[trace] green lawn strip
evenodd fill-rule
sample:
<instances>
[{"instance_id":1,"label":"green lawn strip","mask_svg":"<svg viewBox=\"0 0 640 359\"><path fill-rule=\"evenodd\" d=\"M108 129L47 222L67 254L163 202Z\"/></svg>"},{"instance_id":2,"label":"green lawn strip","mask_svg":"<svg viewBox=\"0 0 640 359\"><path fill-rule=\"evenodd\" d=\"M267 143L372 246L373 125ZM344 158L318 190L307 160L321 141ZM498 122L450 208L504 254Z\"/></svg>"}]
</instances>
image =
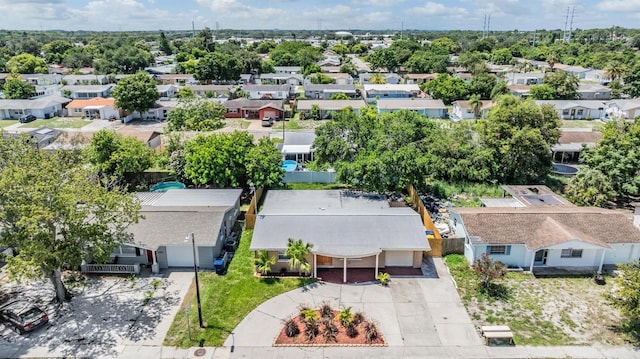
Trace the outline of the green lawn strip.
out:
<instances>
[{"instance_id":1,"label":"green lawn strip","mask_svg":"<svg viewBox=\"0 0 640 359\"><path fill-rule=\"evenodd\" d=\"M56 118L58 117L50 119L41 119L28 123L22 125L21 128L37 128L41 127L60 128L80 128L86 126L90 122L82 119L78 119Z\"/></svg>"},{"instance_id":2,"label":"green lawn strip","mask_svg":"<svg viewBox=\"0 0 640 359\"><path fill-rule=\"evenodd\" d=\"M19 121L17 120L0 120L0 128L8 127L9 126L19 123Z\"/></svg>"},{"instance_id":3,"label":"green lawn strip","mask_svg":"<svg viewBox=\"0 0 640 359\"><path fill-rule=\"evenodd\" d=\"M266 300L296 288L312 283L316 279L308 278L259 278L254 276L253 254L249 249L253 230L245 230L242 235L239 247L233 259L226 275L220 276L210 272L204 272L199 274L201 300L205 329L199 328L194 283L184 299L183 308L185 303L189 303L190 309L189 319L191 326L191 342L188 337L187 326L184 310L180 310L175 317L164 341L164 345L185 348L193 346L221 346L227 337L246 315Z\"/></svg>"}]
</instances>

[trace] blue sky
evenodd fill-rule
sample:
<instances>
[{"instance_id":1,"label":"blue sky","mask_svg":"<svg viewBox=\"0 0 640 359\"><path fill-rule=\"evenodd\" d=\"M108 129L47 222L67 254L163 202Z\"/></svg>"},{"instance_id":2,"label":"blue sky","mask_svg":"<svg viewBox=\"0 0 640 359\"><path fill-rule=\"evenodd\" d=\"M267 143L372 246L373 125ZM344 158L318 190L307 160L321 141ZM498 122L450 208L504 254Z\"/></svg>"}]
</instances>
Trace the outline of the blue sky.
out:
<instances>
[{"instance_id":1,"label":"blue sky","mask_svg":"<svg viewBox=\"0 0 640 359\"><path fill-rule=\"evenodd\" d=\"M220 28L243 29L310 29L337 30L362 29L395 29L448 30L453 29L482 30L484 15L491 14L491 30L505 30L564 29L567 7L575 7L573 28L606 28L615 25L625 27L638 27L640 23L640 0L454 0L450 1L438 0L416 1L404 0L160 0L0 0L0 29L25 30L55 29L74 30L167 30L190 29L192 20L198 29L207 26L215 30L217 22Z\"/></svg>"}]
</instances>

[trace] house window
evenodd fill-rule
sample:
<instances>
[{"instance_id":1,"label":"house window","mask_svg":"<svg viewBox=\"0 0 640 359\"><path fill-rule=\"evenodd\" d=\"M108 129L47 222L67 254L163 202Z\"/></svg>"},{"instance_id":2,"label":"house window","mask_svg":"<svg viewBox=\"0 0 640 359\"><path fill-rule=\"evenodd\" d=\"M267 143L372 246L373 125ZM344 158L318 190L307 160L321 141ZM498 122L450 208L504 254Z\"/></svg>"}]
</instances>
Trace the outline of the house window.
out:
<instances>
[{"instance_id":1,"label":"house window","mask_svg":"<svg viewBox=\"0 0 640 359\"><path fill-rule=\"evenodd\" d=\"M232 108L233 109L228 109L228 113L238 113L238 109Z\"/></svg>"},{"instance_id":2,"label":"house window","mask_svg":"<svg viewBox=\"0 0 640 359\"><path fill-rule=\"evenodd\" d=\"M138 256L140 250L136 247L131 246L127 245L122 245L113 249L112 255L123 257L134 257Z\"/></svg>"},{"instance_id":3,"label":"house window","mask_svg":"<svg viewBox=\"0 0 640 359\"><path fill-rule=\"evenodd\" d=\"M579 109L578 111L577 109L577 115L579 116L583 116L584 111L583 109Z\"/></svg>"},{"instance_id":4,"label":"house window","mask_svg":"<svg viewBox=\"0 0 640 359\"><path fill-rule=\"evenodd\" d=\"M561 258L581 258L582 256L583 250L581 249L574 249L568 248L570 249L562 249L561 254Z\"/></svg>"},{"instance_id":5,"label":"house window","mask_svg":"<svg viewBox=\"0 0 640 359\"><path fill-rule=\"evenodd\" d=\"M285 251L279 251L278 253L278 257L277 261L280 262L285 262L289 261L290 257L285 255Z\"/></svg>"},{"instance_id":6,"label":"house window","mask_svg":"<svg viewBox=\"0 0 640 359\"><path fill-rule=\"evenodd\" d=\"M569 110L563 110L563 115L568 116L569 114Z\"/></svg>"},{"instance_id":7,"label":"house window","mask_svg":"<svg viewBox=\"0 0 640 359\"><path fill-rule=\"evenodd\" d=\"M82 108L74 108L74 113L81 113L83 112Z\"/></svg>"},{"instance_id":8,"label":"house window","mask_svg":"<svg viewBox=\"0 0 640 359\"><path fill-rule=\"evenodd\" d=\"M487 246L487 254L492 255L509 255L511 246L505 245L489 245L491 246Z\"/></svg>"}]
</instances>

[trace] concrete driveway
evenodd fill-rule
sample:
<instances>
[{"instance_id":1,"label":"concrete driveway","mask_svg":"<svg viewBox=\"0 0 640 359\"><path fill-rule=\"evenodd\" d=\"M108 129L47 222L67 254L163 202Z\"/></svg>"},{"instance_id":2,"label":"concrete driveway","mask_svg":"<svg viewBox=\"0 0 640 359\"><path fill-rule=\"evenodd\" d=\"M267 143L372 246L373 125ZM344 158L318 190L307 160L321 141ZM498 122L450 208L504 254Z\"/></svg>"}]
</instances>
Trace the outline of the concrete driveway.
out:
<instances>
[{"instance_id":1,"label":"concrete driveway","mask_svg":"<svg viewBox=\"0 0 640 359\"><path fill-rule=\"evenodd\" d=\"M434 263L438 274L438 278L393 278L389 287L383 287L376 284L354 285L343 285L320 282L280 295L262 304L242 321L227 340L224 345L232 350L231 357L276 357L281 358L360 357L364 358L391 357L424 357L427 352L430 357L488 357L487 352L466 311L460 300L452 280L441 259L435 258ZM298 305L305 304L316 307L326 301L336 308L351 307L353 311L361 311L376 322L389 346L372 348L362 347L272 347L273 342L280 330L283 319L296 314Z\"/></svg>"}]
</instances>

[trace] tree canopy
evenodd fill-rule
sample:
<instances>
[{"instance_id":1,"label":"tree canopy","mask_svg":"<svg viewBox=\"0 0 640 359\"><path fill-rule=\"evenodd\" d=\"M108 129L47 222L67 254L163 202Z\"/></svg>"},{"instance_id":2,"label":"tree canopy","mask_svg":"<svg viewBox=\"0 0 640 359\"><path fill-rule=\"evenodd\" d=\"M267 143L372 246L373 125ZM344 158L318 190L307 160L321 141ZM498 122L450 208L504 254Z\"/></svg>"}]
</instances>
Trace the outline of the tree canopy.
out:
<instances>
[{"instance_id":1,"label":"tree canopy","mask_svg":"<svg viewBox=\"0 0 640 359\"><path fill-rule=\"evenodd\" d=\"M7 79L5 83L2 88L4 95L6 99L27 99L35 95L35 87L32 83L25 82L19 79L11 78L13 79Z\"/></svg>"},{"instance_id":2,"label":"tree canopy","mask_svg":"<svg viewBox=\"0 0 640 359\"><path fill-rule=\"evenodd\" d=\"M167 116L167 131L179 131L183 130L198 131L212 131L223 127L224 114L226 113L226 107L215 101L209 101L202 99L181 101L179 106L170 111Z\"/></svg>"},{"instance_id":3,"label":"tree canopy","mask_svg":"<svg viewBox=\"0 0 640 359\"><path fill-rule=\"evenodd\" d=\"M131 76L126 77L118 82L112 91L112 95L116 100L116 105L119 107L132 113L137 112L142 116L142 112L147 110L152 107L155 102L160 98L160 94L157 90L155 81L145 72L139 72Z\"/></svg>"}]
</instances>

